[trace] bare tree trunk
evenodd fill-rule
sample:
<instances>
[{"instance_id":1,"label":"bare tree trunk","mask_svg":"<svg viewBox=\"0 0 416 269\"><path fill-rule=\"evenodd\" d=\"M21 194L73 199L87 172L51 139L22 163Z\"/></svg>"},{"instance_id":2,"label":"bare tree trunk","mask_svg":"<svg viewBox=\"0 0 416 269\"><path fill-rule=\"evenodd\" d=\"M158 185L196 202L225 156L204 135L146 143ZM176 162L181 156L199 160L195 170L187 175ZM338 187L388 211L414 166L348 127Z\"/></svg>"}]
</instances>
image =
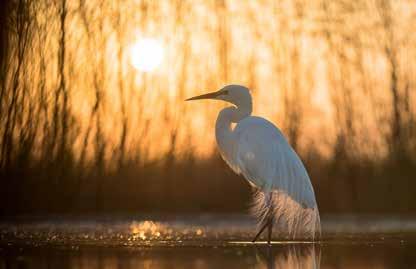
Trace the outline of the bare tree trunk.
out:
<instances>
[{"instance_id":1,"label":"bare tree trunk","mask_svg":"<svg viewBox=\"0 0 416 269\"><path fill-rule=\"evenodd\" d=\"M48 155L53 159L57 160L59 164L63 164L64 156L66 152L67 140L68 109L68 93L66 88L65 71L66 32L66 28L65 26L67 13L66 0L61 0L59 8L60 32L59 40L58 59L58 77L59 83L58 87L55 91L54 101L53 122L53 130L50 145L49 143Z\"/></svg>"},{"instance_id":2,"label":"bare tree trunk","mask_svg":"<svg viewBox=\"0 0 416 269\"><path fill-rule=\"evenodd\" d=\"M228 83L229 76L228 73L228 57L229 37L228 32L227 15L227 7L226 0L217 0L216 3L216 11L218 18L218 45L219 55L220 59L219 59L221 74L221 83L224 84Z\"/></svg>"},{"instance_id":3,"label":"bare tree trunk","mask_svg":"<svg viewBox=\"0 0 416 269\"><path fill-rule=\"evenodd\" d=\"M68 92L66 87L65 70L66 35L66 28L65 26L67 14L66 0L62 0L61 4L60 17L60 43L58 60L59 76L60 76L59 89L63 97L61 121L61 135L62 135L58 152L58 159L63 160L64 156L67 152L67 146L68 124Z\"/></svg>"},{"instance_id":4,"label":"bare tree trunk","mask_svg":"<svg viewBox=\"0 0 416 269\"><path fill-rule=\"evenodd\" d=\"M123 55L124 57L123 46L124 42L121 23L120 17L121 15L119 10L116 17L115 27L117 33L118 43L119 41L117 54L118 62L118 68L117 72L120 104L121 118L121 123L122 127L120 135L120 140L118 148L118 161L117 161L119 171L123 167L125 162L126 140L128 128L128 120L126 108L125 95L124 83L123 78L124 73L123 66Z\"/></svg>"},{"instance_id":5,"label":"bare tree trunk","mask_svg":"<svg viewBox=\"0 0 416 269\"><path fill-rule=\"evenodd\" d=\"M2 1L0 5L0 88L0 120L4 119L3 118L3 109L5 105L5 101L4 99L6 88L6 81L7 75L9 68L10 50L10 43L9 39L10 33L10 27L9 22L11 10L10 5L10 0L6 1Z\"/></svg>"},{"instance_id":6,"label":"bare tree trunk","mask_svg":"<svg viewBox=\"0 0 416 269\"><path fill-rule=\"evenodd\" d=\"M12 156L14 149L15 130L18 118L18 109L23 109L18 105L21 89L21 78L22 66L24 61L24 57L27 50L29 39L30 24L31 22L29 16L29 5L23 0L19 0L16 10L12 14L11 16L15 16L15 24L17 36L16 61L17 66L12 76L11 83L11 99L9 103L7 103L8 95L5 88L3 90L1 102L6 104L5 108L7 108L6 114L5 125L3 132L2 140L0 167L6 168L6 170L10 167L12 160ZM3 117L3 111L1 116ZM7 87L5 82L5 87Z\"/></svg>"},{"instance_id":7,"label":"bare tree trunk","mask_svg":"<svg viewBox=\"0 0 416 269\"><path fill-rule=\"evenodd\" d=\"M399 79L398 42L396 41L392 10L391 4L391 0L377 0L377 6L382 25L382 29L385 36L385 41L383 49L386 58L389 65L390 81L389 89L391 94L391 103L392 111L390 127L390 136L387 141L390 146L390 153L394 159L401 158L406 158L409 153L405 145L406 134L410 125L405 123L406 102L406 85L404 85L404 91L401 91L399 85Z\"/></svg>"}]
</instances>

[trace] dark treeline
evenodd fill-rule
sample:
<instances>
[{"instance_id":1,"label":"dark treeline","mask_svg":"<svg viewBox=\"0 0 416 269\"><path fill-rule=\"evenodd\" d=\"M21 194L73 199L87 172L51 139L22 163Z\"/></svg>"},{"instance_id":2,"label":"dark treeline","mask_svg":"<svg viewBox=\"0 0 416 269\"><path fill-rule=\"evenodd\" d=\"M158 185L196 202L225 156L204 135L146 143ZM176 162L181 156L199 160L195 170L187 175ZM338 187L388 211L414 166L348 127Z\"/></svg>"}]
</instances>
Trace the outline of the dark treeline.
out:
<instances>
[{"instance_id":1,"label":"dark treeline","mask_svg":"<svg viewBox=\"0 0 416 269\"><path fill-rule=\"evenodd\" d=\"M319 205L323 213L416 213L416 119L416 36L414 32L416 5L411 1L305 1L264 1L260 3L229 1L168 1L161 3L157 1L10 0L0 3L0 215L59 213L127 212L225 212L245 210L249 206L250 188L239 176L233 174L215 151L213 126L219 105L184 105L182 100L205 89L215 89L227 83L242 83L253 89L257 111L277 123L304 161L314 184ZM159 36L165 45L165 64L153 73L141 73L130 66L130 46L136 36Z\"/></svg>"}]
</instances>

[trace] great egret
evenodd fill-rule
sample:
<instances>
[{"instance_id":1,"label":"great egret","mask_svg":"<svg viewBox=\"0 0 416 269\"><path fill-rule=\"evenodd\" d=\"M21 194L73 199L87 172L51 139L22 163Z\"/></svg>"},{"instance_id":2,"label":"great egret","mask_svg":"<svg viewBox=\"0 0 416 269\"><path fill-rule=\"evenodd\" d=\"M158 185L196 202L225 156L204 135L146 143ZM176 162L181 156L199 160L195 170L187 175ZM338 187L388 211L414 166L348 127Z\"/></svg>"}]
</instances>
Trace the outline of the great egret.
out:
<instances>
[{"instance_id":1,"label":"great egret","mask_svg":"<svg viewBox=\"0 0 416 269\"><path fill-rule=\"evenodd\" d=\"M279 129L266 119L260 117L252 116L252 100L250 92L246 87L238 85L228 85L218 91L186 99L186 101L204 99L223 100L234 105L221 110L216 121L216 139L221 156L230 167L238 174L242 174L256 190L252 212L259 218L259 230L252 242L256 241L267 226L268 228L268 243L270 244L274 223L279 227L279 231L292 238L301 237L310 237L314 239L316 234L320 234L320 219L313 188L306 169L298 156L289 144ZM236 123L234 129L232 123Z\"/></svg>"}]
</instances>

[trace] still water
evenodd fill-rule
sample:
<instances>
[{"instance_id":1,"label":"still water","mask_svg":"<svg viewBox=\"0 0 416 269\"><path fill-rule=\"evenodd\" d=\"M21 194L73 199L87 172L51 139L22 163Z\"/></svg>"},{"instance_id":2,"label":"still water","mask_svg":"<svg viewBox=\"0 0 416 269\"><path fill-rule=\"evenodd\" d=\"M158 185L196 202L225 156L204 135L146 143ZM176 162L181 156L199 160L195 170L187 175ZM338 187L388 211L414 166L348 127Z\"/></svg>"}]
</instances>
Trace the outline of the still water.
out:
<instances>
[{"instance_id":1,"label":"still water","mask_svg":"<svg viewBox=\"0 0 416 269\"><path fill-rule=\"evenodd\" d=\"M104 268L108 269L131 268L289 268L416 268L416 219L393 217L386 218L370 217L335 216L322 218L323 230L322 239L316 243L304 241L274 241L271 248L262 243L252 245L249 241L255 233L255 223L251 218L244 216L210 216L159 217L153 216L118 217L60 218L53 217L45 218L30 218L12 219L0 222L0 269L13 268L70 268L85 269Z\"/></svg>"}]
</instances>

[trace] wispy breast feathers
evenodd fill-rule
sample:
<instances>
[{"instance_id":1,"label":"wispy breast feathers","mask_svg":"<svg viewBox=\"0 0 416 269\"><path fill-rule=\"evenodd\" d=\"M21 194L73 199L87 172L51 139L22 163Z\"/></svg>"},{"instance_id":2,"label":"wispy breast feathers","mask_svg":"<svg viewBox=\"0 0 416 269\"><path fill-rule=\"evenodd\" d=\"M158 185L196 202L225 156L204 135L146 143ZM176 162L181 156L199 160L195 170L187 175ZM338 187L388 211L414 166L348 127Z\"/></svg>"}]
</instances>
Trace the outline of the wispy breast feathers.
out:
<instances>
[{"instance_id":1,"label":"wispy breast feathers","mask_svg":"<svg viewBox=\"0 0 416 269\"><path fill-rule=\"evenodd\" d=\"M271 123L261 118L255 117L248 117L240 122L235 129L236 145L237 145L236 154L237 163L241 172L248 181L257 187L259 191L255 196L253 210L263 218L267 207L272 206L275 216L274 220L280 228L280 231L286 231L286 234L291 237L302 234L303 236L314 237L320 226L319 214L312 185L308 176L307 172L300 159L287 142L282 133ZM266 203L265 197L272 195L271 205Z\"/></svg>"},{"instance_id":2,"label":"wispy breast feathers","mask_svg":"<svg viewBox=\"0 0 416 269\"><path fill-rule=\"evenodd\" d=\"M262 225L266 219L269 207L272 207L274 225L276 227L275 231L280 238L287 239L310 239L314 240L320 237L321 230L320 225L320 218L317 206L311 208L307 207L305 208L285 193L279 191L265 192L258 189L255 192L251 209L251 213L258 219L258 224ZM272 199L270 199L270 195L272 195Z\"/></svg>"}]
</instances>

